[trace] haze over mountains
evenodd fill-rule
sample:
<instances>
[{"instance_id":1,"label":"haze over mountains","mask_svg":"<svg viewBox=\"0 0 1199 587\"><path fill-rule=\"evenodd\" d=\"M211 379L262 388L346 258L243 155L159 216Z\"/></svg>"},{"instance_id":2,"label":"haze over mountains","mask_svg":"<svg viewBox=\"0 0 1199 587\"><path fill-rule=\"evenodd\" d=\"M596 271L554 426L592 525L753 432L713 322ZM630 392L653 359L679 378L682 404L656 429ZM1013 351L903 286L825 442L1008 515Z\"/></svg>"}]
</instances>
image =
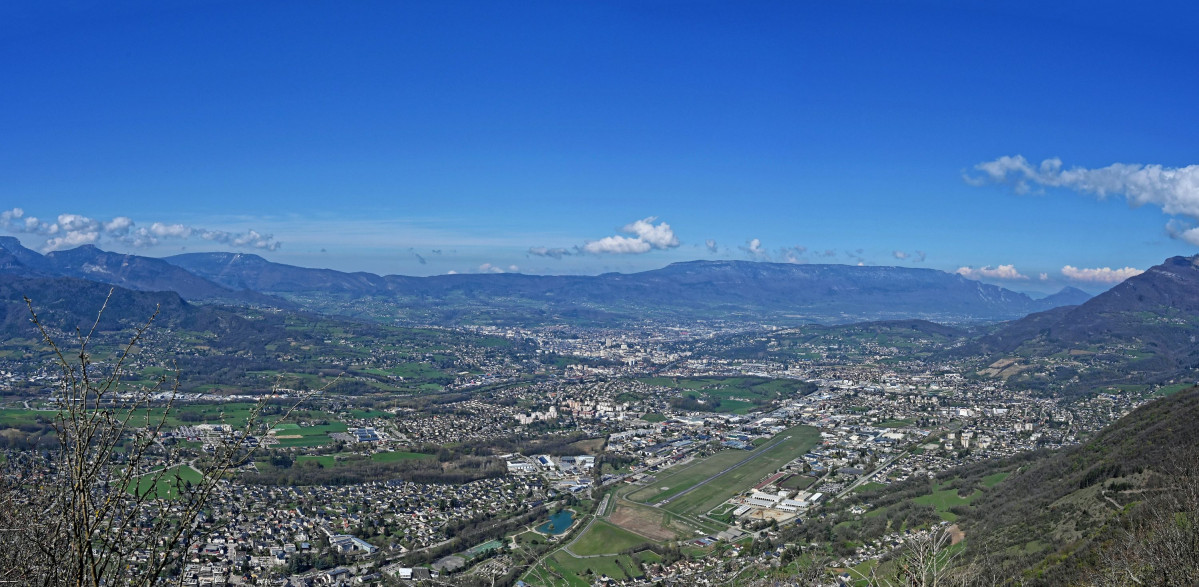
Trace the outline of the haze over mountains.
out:
<instances>
[{"instance_id":1,"label":"haze over mountains","mask_svg":"<svg viewBox=\"0 0 1199 587\"><path fill-rule=\"evenodd\" d=\"M803 265L741 261L691 261L641 273L588 276L540 276L517 274L468 274L415 277L305 268L270 262L256 255L231 253L191 253L161 259L107 252L90 245L43 255L22 246L14 237L0 238L0 270L11 275L77 277L144 291L175 291L186 300L210 300L285 306L282 296L301 303L314 296L334 296L344 300L367 296L427 310L432 322L458 323L482 312L511 310L523 319L541 322L585 316L594 322L640 320L645 318L700 319L744 319L790 323L840 323L885 319L925 319L942 322L1007 320L1058 307L1082 303L1091 296L1072 287L1038 301L1022 293L932 269L835 265Z\"/></svg>"},{"instance_id":2,"label":"haze over mountains","mask_svg":"<svg viewBox=\"0 0 1199 587\"><path fill-rule=\"evenodd\" d=\"M743 317L798 322L846 322L876 319L915 318L949 321L1008 319L1065 304L1079 304L1091 296L1073 287L1038 301L1024 294L935 270L892 267L864 267L841 265L802 265L740 261L696 261L672 264L661 269L631 274L612 273L595 276L537 276L517 274L446 275L429 277L385 276L298 267L269 262L255 255L224 253L195 253L170 257L165 260L228 288L243 288L270 294L376 296L401 299L409 303L448 306L462 303L531 306L553 313L584 305L616 317L667 316L686 319Z\"/></svg>"}]
</instances>

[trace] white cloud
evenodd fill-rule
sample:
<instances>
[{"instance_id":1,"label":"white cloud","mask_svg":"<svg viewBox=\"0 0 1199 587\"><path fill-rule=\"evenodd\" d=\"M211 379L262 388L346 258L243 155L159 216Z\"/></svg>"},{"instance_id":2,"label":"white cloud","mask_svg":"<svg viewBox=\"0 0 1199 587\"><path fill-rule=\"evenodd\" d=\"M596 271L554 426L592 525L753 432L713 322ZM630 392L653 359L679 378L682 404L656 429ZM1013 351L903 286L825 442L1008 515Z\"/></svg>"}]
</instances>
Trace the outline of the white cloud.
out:
<instances>
[{"instance_id":1,"label":"white cloud","mask_svg":"<svg viewBox=\"0 0 1199 587\"><path fill-rule=\"evenodd\" d=\"M97 242L99 235L99 231L70 231L59 237L55 237L48 239L43 247L45 251L52 251L70 247L76 247Z\"/></svg>"},{"instance_id":2,"label":"white cloud","mask_svg":"<svg viewBox=\"0 0 1199 587\"><path fill-rule=\"evenodd\" d=\"M1048 273L1043 272L1039 274L1039 280L1044 281L1048 281L1049 277Z\"/></svg>"},{"instance_id":3,"label":"white cloud","mask_svg":"<svg viewBox=\"0 0 1199 587\"><path fill-rule=\"evenodd\" d=\"M1176 220L1172 220L1167 223L1166 230L1169 235L1173 238L1185 241L1193 245L1199 246L1199 227L1192 227Z\"/></svg>"},{"instance_id":4,"label":"white cloud","mask_svg":"<svg viewBox=\"0 0 1199 587\"><path fill-rule=\"evenodd\" d=\"M678 247L680 243L670 226L664 222L653 224L657 217L649 217L626 224L620 231L634 236L615 235L588 242L583 245L582 250L589 253L598 254L608 253L615 254L636 254L645 253L655 249L665 249Z\"/></svg>"},{"instance_id":5,"label":"white cloud","mask_svg":"<svg viewBox=\"0 0 1199 587\"><path fill-rule=\"evenodd\" d=\"M649 243L638 238L633 238L617 235L611 236L595 241L591 241L586 243L583 248L586 252L598 254L604 253L621 254L632 254L644 253L653 249Z\"/></svg>"},{"instance_id":6,"label":"white cloud","mask_svg":"<svg viewBox=\"0 0 1199 587\"><path fill-rule=\"evenodd\" d=\"M1078 268L1067 265L1061 269L1061 273L1068 278L1077 281L1093 283L1118 283L1145 271L1131 267L1115 269L1109 267L1095 268Z\"/></svg>"},{"instance_id":7,"label":"white cloud","mask_svg":"<svg viewBox=\"0 0 1199 587\"><path fill-rule=\"evenodd\" d=\"M655 217L650 217L638 220L623 227L622 232L636 235L638 239L642 240L650 244L654 249L662 249L678 247L680 243L670 226L664 222L654 225Z\"/></svg>"},{"instance_id":8,"label":"white cloud","mask_svg":"<svg viewBox=\"0 0 1199 587\"><path fill-rule=\"evenodd\" d=\"M994 267L988 266L976 268L965 266L959 268L954 273L970 279L1001 279L1006 280L1029 279L1026 275L1022 274L1011 264Z\"/></svg>"},{"instance_id":9,"label":"white cloud","mask_svg":"<svg viewBox=\"0 0 1199 587\"><path fill-rule=\"evenodd\" d=\"M134 222L128 217L120 216L112 219L111 221L104 223L103 227L105 232L113 236L125 236L133 226Z\"/></svg>"},{"instance_id":10,"label":"white cloud","mask_svg":"<svg viewBox=\"0 0 1199 587\"><path fill-rule=\"evenodd\" d=\"M901 251L897 250L893 251L893 255L896 259L903 260L909 257L908 253Z\"/></svg>"},{"instance_id":11,"label":"white cloud","mask_svg":"<svg viewBox=\"0 0 1199 587\"><path fill-rule=\"evenodd\" d=\"M166 224L159 222L154 222L149 229L150 233L157 237L164 238L186 238L191 235L192 229L181 224Z\"/></svg>"},{"instance_id":12,"label":"white cloud","mask_svg":"<svg viewBox=\"0 0 1199 587\"><path fill-rule=\"evenodd\" d=\"M186 239L194 236L232 246L276 250L281 244L270 235L250 230L239 233L193 227L176 223L153 222L148 226L138 227L130 217L120 216L104 221L77 214L60 214L53 223L43 221L33 216L26 216L22 207L0 212L0 230L16 233L33 234L49 237L43 243L41 248L46 252L86 244L93 244L108 240L140 248L156 245L164 239Z\"/></svg>"},{"instance_id":13,"label":"white cloud","mask_svg":"<svg viewBox=\"0 0 1199 587\"><path fill-rule=\"evenodd\" d=\"M1035 167L1021 155L1001 157L992 161L976 164L975 169L982 175L963 177L972 185L982 185L989 182L1011 184L1017 193L1027 193L1034 186L1065 188L1104 199L1111 195L1123 195L1131 207L1138 207L1147 204L1155 205L1167 214L1186 217L1199 222L1199 164L1182 167L1170 167L1154 164L1149 165L1117 163L1101 168L1091 169L1080 167L1064 168L1061 160L1056 158L1046 159ZM1199 245L1199 233L1187 235L1187 231L1170 230L1171 236Z\"/></svg>"},{"instance_id":14,"label":"white cloud","mask_svg":"<svg viewBox=\"0 0 1199 587\"><path fill-rule=\"evenodd\" d=\"M716 241L713 239L706 239L705 243L706 247L710 253L718 253L718 247Z\"/></svg>"},{"instance_id":15,"label":"white cloud","mask_svg":"<svg viewBox=\"0 0 1199 587\"><path fill-rule=\"evenodd\" d=\"M58 224L61 230L69 232L96 231L100 224L95 220L81 215L71 214L60 214L58 217Z\"/></svg>"},{"instance_id":16,"label":"white cloud","mask_svg":"<svg viewBox=\"0 0 1199 587\"><path fill-rule=\"evenodd\" d=\"M769 255L762 247L761 239L753 238L748 240L746 245L738 248L744 251L755 257L768 257Z\"/></svg>"},{"instance_id":17,"label":"white cloud","mask_svg":"<svg viewBox=\"0 0 1199 587\"><path fill-rule=\"evenodd\" d=\"M498 266L493 265L490 263L484 263L477 268L477 272L488 273L505 273L504 269ZM509 268L510 271L516 271L518 268L514 265L510 265Z\"/></svg>"}]
</instances>

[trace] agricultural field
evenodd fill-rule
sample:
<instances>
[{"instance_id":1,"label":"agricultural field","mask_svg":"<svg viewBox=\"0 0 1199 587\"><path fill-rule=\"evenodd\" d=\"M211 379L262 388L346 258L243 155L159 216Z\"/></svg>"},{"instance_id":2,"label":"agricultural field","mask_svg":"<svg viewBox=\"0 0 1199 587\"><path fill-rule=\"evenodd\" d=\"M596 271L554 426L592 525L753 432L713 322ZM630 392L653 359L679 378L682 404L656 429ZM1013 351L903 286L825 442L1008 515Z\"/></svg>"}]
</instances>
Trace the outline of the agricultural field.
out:
<instances>
[{"instance_id":1,"label":"agricultural field","mask_svg":"<svg viewBox=\"0 0 1199 587\"><path fill-rule=\"evenodd\" d=\"M570 546L570 550L576 554L582 556L605 554L617 554L630 548L649 542L648 539L603 521L597 521Z\"/></svg>"},{"instance_id":2,"label":"agricultural field","mask_svg":"<svg viewBox=\"0 0 1199 587\"><path fill-rule=\"evenodd\" d=\"M564 552L559 552L543 560L542 564L532 569L523 577L524 581L532 585L547 586L587 587L597 582L603 575L618 581L642 575L639 567L640 555L624 555L575 558Z\"/></svg>"}]
</instances>

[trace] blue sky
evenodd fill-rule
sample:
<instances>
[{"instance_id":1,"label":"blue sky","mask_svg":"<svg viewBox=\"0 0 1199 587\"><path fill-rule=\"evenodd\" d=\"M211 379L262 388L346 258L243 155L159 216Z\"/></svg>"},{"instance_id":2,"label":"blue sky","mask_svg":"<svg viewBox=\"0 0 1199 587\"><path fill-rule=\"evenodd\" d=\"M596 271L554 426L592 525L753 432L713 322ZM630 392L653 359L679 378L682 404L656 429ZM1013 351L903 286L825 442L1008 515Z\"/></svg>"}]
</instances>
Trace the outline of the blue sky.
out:
<instances>
[{"instance_id":1,"label":"blue sky","mask_svg":"<svg viewBox=\"0 0 1199 587\"><path fill-rule=\"evenodd\" d=\"M81 243L156 256L203 250L241 250L291 264L416 275L456 272L592 273L643 270L692 259L735 259L917 266L956 271L1022 291L1050 291L1070 283L1093 291L1173 255L1197 253L1199 213L1199 82L1194 8L1106 3L816 2L74 2L5 2L0 23L0 227L35 249L67 248Z\"/></svg>"}]
</instances>

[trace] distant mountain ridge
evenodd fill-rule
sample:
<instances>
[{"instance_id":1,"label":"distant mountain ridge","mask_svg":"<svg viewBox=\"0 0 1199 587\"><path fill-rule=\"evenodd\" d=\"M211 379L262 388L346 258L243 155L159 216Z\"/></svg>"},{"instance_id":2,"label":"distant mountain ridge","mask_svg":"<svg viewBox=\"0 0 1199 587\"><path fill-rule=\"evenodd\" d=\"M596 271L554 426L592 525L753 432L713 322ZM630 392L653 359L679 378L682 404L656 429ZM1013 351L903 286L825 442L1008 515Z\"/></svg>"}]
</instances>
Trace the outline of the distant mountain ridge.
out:
<instances>
[{"instance_id":1,"label":"distant mountain ridge","mask_svg":"<svg viewBox=\"0 0 1199 587\"><path fill-rule=\"evenodd\" d=\"M494 304L497 310L511 304L540 307L549 314L562 313L583 305L612 317L658 315L697 319L728 317L744 317L800 322L850 322L864 320L917 318L948 322L1011 319L1090 296L1071 287L1040 301L1021 293L932 269L835 265L804 265L742 261L696 261L675 263L659 269L629 274L609 273L596 276L542 276L515 274L413 277L303 268L270 262L256 255L228 253L190 253L164 259L227 288L246 288L270 294L334 294L354 296L382 296L413 304Z\"/></svg>"},{"instance_id":2,"label":"distant mountain ridge","mask_svg":"<svg viewBox=\"0 0 1199 587\"><path fill-rule=\"evenodd\" d=\"M805 265L743 261L696 261L675 263L659 269L629 274L611 273L594 276L546 276L515 274L470 274L417 277L307 268L271 262L257 255L237 253L190 253L162 259L107 252L90 245L43 255L22 246L16 238L0 236L0 273L28 277L76 277L143 291L173 291L191 301L221 301L286 306L294 302L318 311L355 315L362 307L354 301L366 297L390 308L373 316L392 314L410 321L450 325L474 322L515 325L570 322L596 325L636 322L650 317L680 320L751 320L789 324L919 319L945 323L1012 319L1088 298L1086 293L1070 288L1040 300L1003 288L933 269L836 265Z\"/></svg>"},{"instance_id":3,"label":"distant mountain ridge","mask_svg":"<svg viewBox=\"0 0 1199 587\"><path fill-rule=\"evenodd\" d=\"M99 282L139 291L160 292L174 292L186 300L222 300L231 302L254 303L276 306L286 306L288 302L254 291L224 287L159 258L106 252L92 245L87 245L67 250L50 252L44 255L24 247L14 237L0 237L0 272L23 277L70 277Z\"/></svg>"}]
</instances>

